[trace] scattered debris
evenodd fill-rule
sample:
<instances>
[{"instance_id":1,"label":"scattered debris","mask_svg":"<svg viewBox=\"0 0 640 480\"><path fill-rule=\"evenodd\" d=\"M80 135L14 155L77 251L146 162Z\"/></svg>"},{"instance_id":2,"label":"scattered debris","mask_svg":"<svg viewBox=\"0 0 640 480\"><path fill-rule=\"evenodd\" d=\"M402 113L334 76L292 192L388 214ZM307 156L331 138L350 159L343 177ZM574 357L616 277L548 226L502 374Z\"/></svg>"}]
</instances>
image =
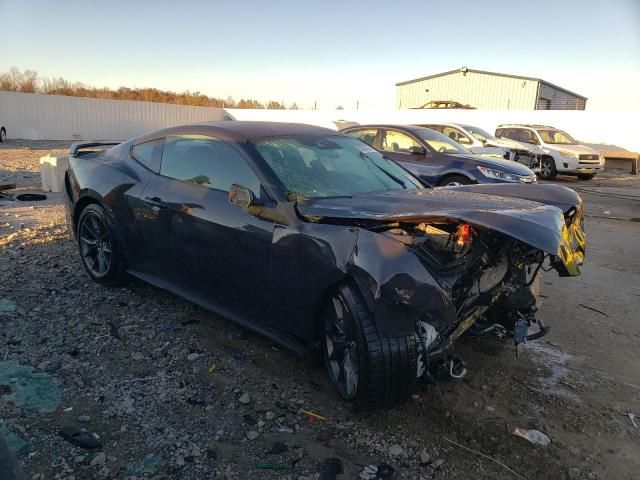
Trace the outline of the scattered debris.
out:
<instances>
[{"instance_id":1,"label":"scattered debris","mask_svg":"<svg viewBox=\"0 0 640 480\"><path fill-rule=\"evenodd\" d=\"M395 444L390 447L389 448L389 454L393 456L398 456L402 454L403 453L403 449L399 444Z\"/></svg>"},{"instance_id":2,"label":"scattered debris","mask_svg":"<svg viewBox=\"0 0 640 480\"><path fill-rule=\"evenodd\" d=\"M548 446L551 442L548 436L538 430L533 429L529 430L524 429L517 427L513 430L512 434L523 438L534 444L545 446Z\"/></svg>"},{"instance_id":3,"label":"scattered debris","mask_svg":"<svg viewBox=\"0 0 640 480\"><path fill-rule=\"evenodd\" d=\"M16 308L16 306L15 302L5 298L1 298L0 301L0 314L9 314L15 312Z\"/></svg>"},{"instance_id":4,"label":"scattered debris","mask_svg":"<svg viewBox=\"0 0 640 480\"><path fill-rule=\"evenodd\" d=\"M9 450L13 456L17 458L21 458L26 454L29 449L29 445L18 436L4 426L0 425L0 437L4 437Z\"/></svg>"},{"instance_id":5,"label":"scattered debris","mask_svg":"<svg viewBox=\"0 0 640 480\"><path fill-rule=\"evenodd\" d=\"M254 430L247 432L246 437L248 440L252 441L258 438L260 434L256 431L252 431Z\"/></svg>"},{"instance_id":6,"label":"scattered debris","mask_svg":"<svg viewBox=\"0 0 640 480\"><path fill-rule=\"evenodd\" d=\"M280 454L288 452L289 448L288 445L282 442L275 442L271 449L267 451L267 454L276 455L280 455Z\"/></svg>"},{"instance_id":7,"label":"scattered debris","mask_svg":"<svg viewBox=\"0 0 640 480\"><path fill-rule=\"evenodd\" d=\"M606 317L608 317L610 316L606 313L593 307L580 303L578 305L586 309L593 311L602 315Z\"/></svg>"},{"instance_id":8,"label":"scattered debris","mask_svg":"<svg viewBox=\"0 0 640 480\"><path fill-rule=\"evenodd\" d=\"M10 387L13 393L13 400L17 406L40 412L51 413L56 410L61 401L61 394L57 386L50 375L46 373L36 371L34 368L22 366L12 361L0 362L0 385L5 385Z\"/></svg>"},{"instance_id":9,"label":"scattered debris","mask_svg":"<svg viewBox=\"0 0 640 480\"><path fill-rule=\"evenodd\" d=\"M563 380L562 380L559 382L570 387L575 390L580 391L584 391L584 389L567 381Z\"/></svg>"},{"instance_id":10,"label":"scattered debris","mask_svg":"<svg viewBox=\"0 0 640 480\"><path fill-rule=\"evenodd\" d=\"M264 470L276 470L274 471L283 470L287 470L291 468L290 466L278 464L266 463L261 463L257 465L258 468Z\"/></svg>"},{"instance_id":11,"label":"scattered debris","mask_svg":"<svg viewBox=\"0 0 640 480\"><path fill-rule=\"evenodd\" d=\"M319 467L320 476L320 480L335 480L338 474L343 474L343 465L341 460L337 458L327 458L322 461Z\"/></svg>"},{"instance_id":12,"label":"scattered debris","mask_svg":"<svg viewBox=\"0 0 640 480\"><path fill-rule=\"evenodd\" d=\"M154 475L157 471L160 464L160 459L153 454L149 454L142 460L131 464L126 468L125 473L125 477L130 477L139 475L144 474Z\"/></svg>"},{"instance_id":13,"label":"scattered debris","mask_svg":"<svg viewBox=\"0 0 640 480\"><path fill-rule=\"evenodd\" d=\"M247 358L247 354L241 352L233 355L233 359L236 361L245 361Z\"/></svg>"},{"instance_id":14,"label":"scattered debris","mask_svg":"<svg viewBox=\"0 0 640 480\"><path fill-rule=\"evenodd\" d=\"M635 428L638 428L638 425L636 420L636 416L635 414L631 412L627 412L627 415L630 421Z\"/></svg>"},{"instance_id":15,"label":"scattered debris","mask_svg":"<svg viewBox=\"0 0 640 480\"><path fill-rule=\"evenodd\" d=\"M212 363L208 368L208 373L210 373L210 374L215 372L217 368L217 365L214 363Z\"/></svg>"},{"instance_id":16,"label":"scattered debris","mask_svg":"<svg viewBox=\"0 0 640 480\"><path fill-rule=\"evenodd\" d=\"M371 480L376 479L378 470L378 467L374 465L366 465L360 472L359 474L359 478L363 480Z\"/></svg>"},{"instance_id":17,"label":"scattered debris","mask_svg":"<svg viewBox=\"0 0 640 480\"><path fill-rule=\"evenodd\" d=\"M192 353L191 353L187 356L187 360L191 362L198 360L202 356L200 353L194 352Z\"/></svg>"},{"instance_id":18,"label":"scattered debris","mask_svg":"<svg viewBox=\"0 0 640 480\"><path fill-rule=\"evenodd\" d=\"M88 449L96 449L101 447L101 442L98 435L96 433L78 429L74 427L68 426L60 429L59 434L61 437L73 444Z\"/></svg>"},{"instance_id":19,"label":"scattered debris","mask_svg":"<svg viewBox=\"0 0 640 480\"><path fill-rule=\"evenodd\" d=\"M377 479L384 480L389 480L393 478L395 474L395 469L389 465L387 464L380 464L377 468Z\"/></svg>"},{"instance_id":20,"label":"scattered debris","mask_svg":"<svg viewBox=\"0 0 640 480\"><path fill-rule=\"evenodd\" d=\"M456 442L445 437L440 437L444 440L460 448L478 455L491 461L499 465L516 476L518 478L522 480L527 480L526 478L509 467L500 461L490 456L483 453L460 444Z\"/></svg>"},{"instance_id":21,"label":"scattered debris","mask_svg":"<svg viewBox=\"0 0 640 480\"><path fill-rule=\"evenodd\" d=\"M248 392L246 392L238 398L238 402L245 405L249 404L252 401Z\"/></svg>"},{"instance_id":22,"label":"scattered debris","mask_svg":"<svg viewBox=\"0 0 640 480\"><path fill-rule=\"evenodd\" d=\"M320 415L311 411L303 409L300 409L299 412L307 415L313 418L320 420L326 420L326 417Z\"/></svg>"},{"instance_id":23,"label":"scattered debris","mask_svg":"<svg viewBox=\"0 0 640 480\"><path fill-rule=\"evenodd\" d=\"M36 194L29 193L25 194L21 194L16 196L15 198L20 201L42 201L47 199L47 196L43 194Z\"/></svg>"}]
</instances>

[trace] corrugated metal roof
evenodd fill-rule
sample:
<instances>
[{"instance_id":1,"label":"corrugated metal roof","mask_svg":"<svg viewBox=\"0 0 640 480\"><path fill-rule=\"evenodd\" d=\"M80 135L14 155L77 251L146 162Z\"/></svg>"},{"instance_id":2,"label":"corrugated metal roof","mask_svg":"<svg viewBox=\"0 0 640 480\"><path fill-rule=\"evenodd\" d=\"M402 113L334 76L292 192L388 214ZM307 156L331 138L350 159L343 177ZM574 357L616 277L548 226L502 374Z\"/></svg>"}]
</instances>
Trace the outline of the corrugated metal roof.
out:
<instances>
[{"instance_id":1,"label":"corrugated metal roof","mask_svg":"<svg viewBox=\"0 0 640 480\"><path fill-rule=\"evenodd\" d=\"M470 72L495 76L496 76L527 80L540 82L548 86L571 95L587 100L587 97L583 96L539 78L517 75L493 72L471 69L466 69L466 72ZM461 72L461 69L457 69L449 71L409 80L396 83L396 86L400 86L410 84L417 82Z\"/></svg>"}]
</instances>

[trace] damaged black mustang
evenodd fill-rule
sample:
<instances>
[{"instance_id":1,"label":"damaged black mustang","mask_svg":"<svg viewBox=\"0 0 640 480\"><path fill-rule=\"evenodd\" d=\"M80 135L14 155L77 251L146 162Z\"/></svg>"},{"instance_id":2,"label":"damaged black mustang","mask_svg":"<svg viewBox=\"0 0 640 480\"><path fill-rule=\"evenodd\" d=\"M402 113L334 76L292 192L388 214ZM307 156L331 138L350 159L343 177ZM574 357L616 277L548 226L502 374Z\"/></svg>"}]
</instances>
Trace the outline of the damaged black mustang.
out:
<instances>
[{"instance_id":1,"label":"damaged black mustang","mask_svg":"<svg viewBox=\"0 0 640 480\"><path fill-rule=\"evenodd\" d=\"M466 370L453 351L453 344L464 332L478 334L498 330L519 343L541 336L547 329L536 318L536 279L540 269L554 268L562 277L579 275L585 252L582 200L572 189L551 185L491 184L434 189L423 185L400 166L361 141L327 129L297 124L226 121L177 127L157 131L105 149L106 143L74 144L65 181L69 221L86 271L96 283L118 285L129 274L183 297L266 336L303 355L323 357L329 377L340 398L352 409L390 408L409 397L418 379L430 381L441 375L461 377Z\"/></svg>"}]
</instances>

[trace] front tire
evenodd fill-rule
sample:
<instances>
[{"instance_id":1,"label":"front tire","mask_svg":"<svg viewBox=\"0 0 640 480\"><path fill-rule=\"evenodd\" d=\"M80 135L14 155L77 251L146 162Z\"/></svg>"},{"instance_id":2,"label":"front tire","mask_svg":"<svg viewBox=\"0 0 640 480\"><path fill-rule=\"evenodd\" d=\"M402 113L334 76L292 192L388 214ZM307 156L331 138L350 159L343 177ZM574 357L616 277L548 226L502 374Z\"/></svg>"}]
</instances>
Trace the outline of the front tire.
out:
<instances>
[{"instance_id":1,"label":"front tire","mask_svg":"<svg viewBox=\"0 0 640 480\"><path fill-rule=\"evenodd\" d=\"M552 157L542 157L540 164L540 175L542 179L549 180L555 178L557 175L557 171L555 162Z\"/></svg>"},{"instance_id":2,"label":"front tire","mask_svg":"<svg viewBox=\"0 0 640 480\"><path fill-rule=\"evenodd\" d=\"M322 341L324 358L329 378L340 398L351 411L385 409L401 404L409 397L415 387L417 371L417 357L416 342L414 334L398 337L384 337L379 334L372 315L357 289L351 284L343 284L331 297L325 306L323 337Z\"/></svg>"},{"instance_id":3,"label":"front tire","mask_svg":"<svg viewBox=\"0 0 640 480\"><path fill-rule=\"evenodd\" d=\"M123 252L113 223L104 208L96 204L90 204L81 213L78 221L77 240L82 263L89 276L97 283L109 286L116 286L122 284L126 277Z\"/></svg>"},{"instance_id":4,"label":"front tire","mask_svg":"<svg viewBox=\"0 0 640 480\"><path fill-rule=\"evenodd\" d=\"M4 127L2 128L0 128L0 142L5 142L6 140L6 131Z\"/></svg>"}]
</instances>

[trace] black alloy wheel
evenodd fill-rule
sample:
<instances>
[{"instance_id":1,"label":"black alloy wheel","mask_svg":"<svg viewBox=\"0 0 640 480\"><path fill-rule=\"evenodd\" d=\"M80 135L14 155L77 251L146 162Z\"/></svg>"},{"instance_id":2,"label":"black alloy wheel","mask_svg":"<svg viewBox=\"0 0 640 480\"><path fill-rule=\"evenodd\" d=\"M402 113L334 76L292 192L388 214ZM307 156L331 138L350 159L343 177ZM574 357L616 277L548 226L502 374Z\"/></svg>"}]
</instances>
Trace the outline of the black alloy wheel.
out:
<instances>
[{"instance_id":1,"label":"black alloy wheel","mask_svg":"<svg viewBox=\"0 0 640 480\"><path fill-rule=\"evenodd\" d=\"M328 377L346 408L352 411L384 409L400 405L410 396L416 383L417 363L417 354L415 336L413 332L408 335L389 337L380 335L372 314L355 284L350 281L337 288L325 305L321 335L321 343Z\"/></svg>"},{"instance_id":2,"label":"black alloy wheel","mask_svg":"<svg viewBox=\"0 0 640 480\"><path fill-rule=\"evenodd\" d=\"M356 336L356 327L355 320L341 295L337 294L331 298L327 314L325 318L325 360L330 378L341 398L347 401L354 399L357 393L358 387L360 366Z\"/></svg>"},{"instance_id":3,"label":"black alloy wheel","mask_svg":"<svg viewBox=\"0 0 640 480\"><path fill-rule=\"evenodd\" d=\"M119 285L124 278L124 264L117 237L114 230L113 225L106 212L102 207L96 204L89 204L82 212L78 221L77 238L80 253L84 268L92 279L98 283L109 285Z\"/></svg>"},{"instance_id":4,"label":"black alloy wheel","mask_svg":"<svg viewBox=\"0 0 640 480\"><path fill-rule=\"evenodd\" d=\"M106 226L98 215L94 213L90 213L85 215L79 229L79 238L81 254L86 267L92 276L100 278L105 276L108 272L111 266L112 256L112 245L111 238Z\"/></svg>"}]
</instances>

